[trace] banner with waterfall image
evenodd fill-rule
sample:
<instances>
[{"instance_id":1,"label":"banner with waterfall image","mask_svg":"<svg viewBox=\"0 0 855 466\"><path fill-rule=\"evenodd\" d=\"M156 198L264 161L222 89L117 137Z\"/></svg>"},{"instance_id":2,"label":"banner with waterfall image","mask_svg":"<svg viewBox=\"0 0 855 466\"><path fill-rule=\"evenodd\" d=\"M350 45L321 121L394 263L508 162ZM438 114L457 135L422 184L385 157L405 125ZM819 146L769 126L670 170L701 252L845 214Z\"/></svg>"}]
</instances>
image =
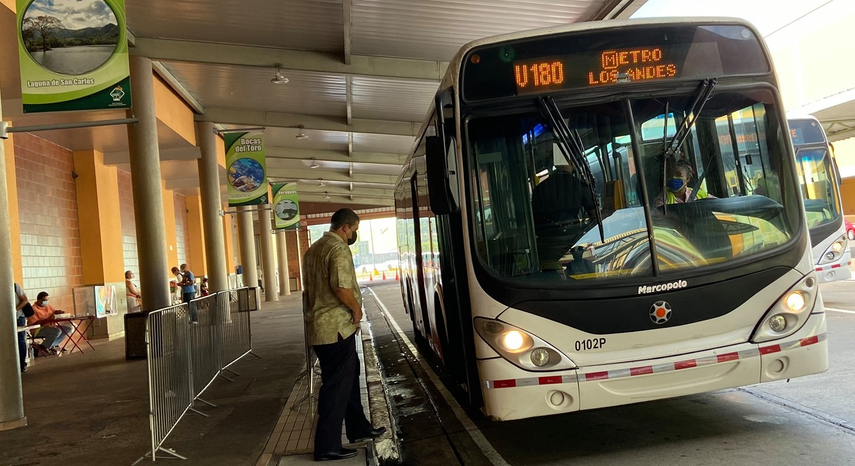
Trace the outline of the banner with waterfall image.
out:
<instances>
[{"instance_id":1,"label":"banner with waterfall image","mask_svg":"<svg viewBox=\"0 0 855 466\"><path fill-rule=\"evenodd\" d=\"M300 214L297 187L297 182L289 183L276 183L272 185L273 199L273 207L275 219L275 229L297 230L299 227Z\"/></svg>"},{"instance_id":2,"label":"banner with waterfall image","mask_svg":"<svg viewBox=\"0 0 855 466\"><path fill-rule=\"evenodd\" d=\"M263 140L263 133L259 131L249 132L228 132L223 134L226 151L226 165L228 184L228 197L230 206L239 206L269 204L269 199L266 164Z\"/></svg>"},{"instance_id":3,"label":"banner with waterfall image","mask_svg":"<svg viewBox=\"0 0 855 466\"><path fill-rule=\"evenodd\" d=\"M23 109L25 113L123 108L131 107L131 96L128 55L128 44L124 0L17 0L17 30Z\"/></svg>"}]
</instances>

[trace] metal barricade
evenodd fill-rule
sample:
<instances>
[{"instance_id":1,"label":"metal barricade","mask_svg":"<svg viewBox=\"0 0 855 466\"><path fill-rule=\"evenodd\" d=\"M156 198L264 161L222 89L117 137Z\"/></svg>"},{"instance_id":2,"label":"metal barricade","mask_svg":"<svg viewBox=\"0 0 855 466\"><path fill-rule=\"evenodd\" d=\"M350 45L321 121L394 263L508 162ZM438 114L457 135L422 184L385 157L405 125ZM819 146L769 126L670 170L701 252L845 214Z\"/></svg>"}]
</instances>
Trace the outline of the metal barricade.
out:
<instances>
[{"instance_id":1,"label":"metal barricade","mask_svg":"<svg viewBox=\"0 0 855 466\"><path fill-rule=\"evenodd\" d=\"M190 320L187 314L187 304L181 304L148 313L146 325L146 337L150 407L151 455L152 461L156 460L158 452L163 452L175 458L186 459L173 451L162 447L163 443L186 412L192 408L193 394L191 371L189 330Z\"/></svg>"},{"instance_id":2,"label":"metal barricade","mask_svg":"<svg viewBox=\"0 0 855 466\"><path fill-rule=\"evenodd\" d=\"M193 399L213 407L217 406L199 397L219 375L222 367L222 354L220 348L222 324L220 299L229 292L224 292L210 295L189 302L190 326L189 325L191 367L193 386ZM205 413L196 412L207 417Z\"/></svg>"},{"instance_id":3,"label":"metal barricade","mask_svg":"<svg viewBox=\"0 0 855 466\"><path fill-rule=\"evenodd\" d=\"M228 292L229 300L228 305L229 319L223 324L222 333L223 369L236 374L233 370L229 369L230 366L252 351L252 342L250 312L257 309L257 293L255 288L244 288Z\"/></svg>"},{"instance_id":4,"label":"metal barricade","mask_svg":"<svg viewBox=\"0 0 855 466\"><path fill-rule=\"evenodd\" d=\"M250 312L257 309L257 292L255 288L244 288L237 290L224 291L182 304L150 312L146 319L146 353L148 361L151 444L151 451L138 461L146 457L156 461L158 452L167 453L171 458L187 459L172 450L162 447L163 443L188 410L207 417L207 415L193 408L193 402L197 400L212 406L217 406L199 397L224 370L239 375L228 367L252 352L252 342Z\"/></svg>"}]
</instances>

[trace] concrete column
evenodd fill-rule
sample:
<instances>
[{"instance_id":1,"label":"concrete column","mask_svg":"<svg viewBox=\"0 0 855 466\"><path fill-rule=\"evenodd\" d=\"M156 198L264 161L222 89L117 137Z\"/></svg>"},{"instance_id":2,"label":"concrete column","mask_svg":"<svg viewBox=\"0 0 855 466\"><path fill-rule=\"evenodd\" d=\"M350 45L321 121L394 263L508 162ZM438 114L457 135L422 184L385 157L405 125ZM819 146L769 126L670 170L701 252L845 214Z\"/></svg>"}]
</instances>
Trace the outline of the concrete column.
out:
<instances>
[{"instance_id":1,"label":"concrete column","mask_svg":"<svg viewBox=\"0 0 855 466\"><path fill-rule=\"evenodd\" d=\"M0 431L26 426L28 421L24 415L19 356L18 352L16 314L3 305L0 309L0 348L4 349L0 353ZM5 144L0 144L0 285L0 303L16 303L13 284L14 280L11 229L9 209L9 197L7 189ZM2 121L2 106L0 106L0 121Z\"/></svg>"},{"instance_id":2,"label":"concrete column","mask_svg":"<svg viewBox=\"0 0 855 466\"><path fill-rule=\"evenodd\" d=\"M288 263L286 230L278 230L276 234L279 277L279 282L280 296L287 296L291 294L290 283L289 265Z\"/></svg>"},{"instance_id":3,"label":"concrete column","mask_svg":"<svg viewBox=\"0 0 855 466\"><path fill-rule=\"evenodd\" d=\"M239 247L240 261L242 269L244 287L258 287L258 279L255 248L253 222L253 215L250 207L242 206L238 206L236 215L238 224Z\"/></svg>"},{"instance_id":4,"label":"concrete column","mask_svg":"<svg viewBox=\"0 0 855 466\"><path fill-rule=\"evenodd\" d=\"M128 136L136 226L138 255L140 259L139 276L141 290L144 294L143 309L147 311L168 307L171 303L168 285L170 267L167 260L167 249L158 141L155 102L151 60L145 57L131 56L130 66L134 108L127 112L139 118L139 123L128 125Z\"/></svg>"},{"instance_id":5,"label":"concrete column","mask_svg":"<svg viewBox=\"0 0 855 466\"><path fill-rule=\"evenodd\" d=\"M300 289L304 291L305 286L301 279L304 275L303 266L303 257L310 245L309 234L308 227L302 228L302 227L296 231L297 243L297 247L298 267L300 280L298 281Z\"/></svg>"},{"instance_id":6,"label":"concrete column","mask_svg":"<svg viewBox=\"0 0 855 466\"><path fill-rule=\"evenodd\" d=\"M229 278L229 282L231 285L231 277L237 278L236 275L236 247L234 237L234 222L231 214L227 214L222 217L222 228L224 236L226 268Z\"/></svg>"},{"instance_id":7,"label":"concrete column","mask_svg":"<svg viewBox=\"0 0 855 466\"><path fill-rule=\"evenodd\" d=\"M277 284L275 269L275 260L271 232L271 210L261 210L259 213L259 233L264 280L265 296L265 301L278 301Z\"/></svg>"},{"instance_id":8,"label":"concrete column","mask_svg":"<svg viewBox=\"0 0 855 466\"><path fill-rule=\"evenodd\" d=\"M213 123L209 122L198 122L196 126L201 156L197 161L200 180L200 189L202 208L202 217L205 242L205 253L207 264L210 291L221 291L229 289L225 244L222 219L220 215L221 205L221 198L217 143Z\"/></svg>"}]
</instances>

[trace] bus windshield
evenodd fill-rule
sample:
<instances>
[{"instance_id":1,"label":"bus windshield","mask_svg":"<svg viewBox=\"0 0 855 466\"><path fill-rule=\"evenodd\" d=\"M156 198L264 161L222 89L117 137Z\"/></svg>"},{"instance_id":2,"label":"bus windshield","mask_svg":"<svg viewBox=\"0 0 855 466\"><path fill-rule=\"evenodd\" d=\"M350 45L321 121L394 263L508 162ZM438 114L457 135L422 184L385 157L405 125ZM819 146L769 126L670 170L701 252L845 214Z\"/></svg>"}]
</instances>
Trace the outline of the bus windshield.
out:
<instances>
[{"instance_id":1,"label":"bus windshield","mask_svg":"<svg viewBox=\"0 0 855 466\"><path fill-rule=\"evenodd\" d=\"M804 200L806 217L809 229L835 222L840 216L839 201L836 196L835 175L832 159L826 148L802 148L796 147L796 155L798 174L802 196Z\"/></svg>"},{"instance_id":2,"label":"bus windshield","mask_svg":"<svg viewBox=\"0 0 855 466\"><path fill-rule=\"evenodd\" d=\"M584 280L667 275L671 273L685 275L687 269L714 265L751 257L786 244L799 229L799 211L792 164L788 161L785 135L771 94L765 91L716 92L695 116L689 110L697 100L693 93L571 107L557 103L570 137L559 137L546 117L538 112L472 118L467 125L470 174L468 180L476 254L492 274L510 280ZM688 134L679 147L667 148L681 128Z\"/></svg>"}]
</instances>

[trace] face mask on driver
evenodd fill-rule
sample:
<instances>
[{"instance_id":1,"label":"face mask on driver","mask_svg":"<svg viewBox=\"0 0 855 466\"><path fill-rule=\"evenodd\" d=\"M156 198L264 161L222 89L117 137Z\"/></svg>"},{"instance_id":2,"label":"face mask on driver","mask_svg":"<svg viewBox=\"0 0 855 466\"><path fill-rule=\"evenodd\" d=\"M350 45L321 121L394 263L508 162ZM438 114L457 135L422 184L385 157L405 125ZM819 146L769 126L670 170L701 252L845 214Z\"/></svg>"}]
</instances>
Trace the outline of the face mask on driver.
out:
<instances>
[{"instance_id":1,"label":"face mask on driver","mask_svg":"<svg viewBox=\"0 0 855 466\"><path fill-rule=\"evenodd\" d=\"M685 185L685 181L681 178L672 178L667 182L667 186L670 191L674 192L678 191Z\"/></svg>"},{"instance_id":2,"label":"face mask on driver","mask_svg":"<svg viewBox=\"0 0 855 466\"><path fill-rule=\"evenodd\" d=\"M357 231L353 230L351 235L348 239L347 243L349 244L347 245L352 245L356 243L357 239Z\"/></svg>"}]
</instances>

